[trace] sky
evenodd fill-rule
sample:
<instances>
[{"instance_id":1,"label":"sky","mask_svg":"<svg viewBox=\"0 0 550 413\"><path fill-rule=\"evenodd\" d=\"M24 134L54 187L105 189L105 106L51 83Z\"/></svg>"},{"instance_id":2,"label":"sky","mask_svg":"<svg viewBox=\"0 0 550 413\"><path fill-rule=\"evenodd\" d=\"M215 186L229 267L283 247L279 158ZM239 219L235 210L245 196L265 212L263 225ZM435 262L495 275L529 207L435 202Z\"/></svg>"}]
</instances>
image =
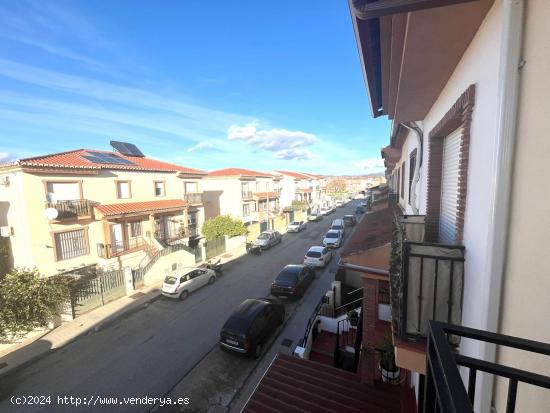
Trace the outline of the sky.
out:
<instances>
[{"instance_id":1,"label":"sky","mask_svg":"<svg viewBox=\"0 0 550 413\"><path fill-rule=\"evenodd\" d=\"M239 167L263 171L288 170L324 174L370 174L384 171L379 151L389 140L390 123L388 119L372 119L347 2L342 0L218 1L71 0L27 1L0 1L0 162L21 158L82 148L110 150L109 140L133 142L149 157L208 171L228 167Z\"/></svg>"}]
</instances>

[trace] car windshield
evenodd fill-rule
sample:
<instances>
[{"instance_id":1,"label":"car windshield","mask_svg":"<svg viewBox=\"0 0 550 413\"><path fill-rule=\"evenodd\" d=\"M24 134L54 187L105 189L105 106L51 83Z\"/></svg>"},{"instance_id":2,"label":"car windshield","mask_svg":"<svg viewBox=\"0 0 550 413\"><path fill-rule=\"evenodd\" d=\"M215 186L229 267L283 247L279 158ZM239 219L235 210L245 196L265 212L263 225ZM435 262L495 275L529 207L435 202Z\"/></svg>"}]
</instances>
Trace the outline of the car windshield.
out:
<instances>
[{"instance_id":1,"label":"car windshield","mask_svg":"<svg viewBox=\"0 0 550 413\"><path fill-rule=\"evenodd\" d=\"M276 281L279 282L285 282L283 283L291 282L295 282L297 279L297 273L293 270L285 270L287 271L282 271L277 277Z\"/></svg>"},{"instance_id":2,"label":"car windshield","mask_svg":"<svg viewBox=\"0 0 550 413\"><path fill-rule=\"evenodd\" d=\"M172 276L167 276L164 281L164 283L169 284L175 284L175 283L177 280L177 278Z\"/></svg>"},{"instance_id":3,"label":"car windshield","mask_svg":"<svg viewBox=\"0 0 550 413\"><path fill-rule=\"evenodd\" d=\"M321 252L317 251L308 251L306 255L308 257L317 258L321 257Z\"/></svg>"},{"instance_id":4,"label":"car windshield","mask_svg":"<svg viewBox=\"0 0 550 413\"><path fill-rule=\"evenodd\" d=\"M300 224L300 223L295 221L294 223L293 221L291 225L296 225L296 226Z\"/></svg>"},{"instance_id":5,"label":"car windshield","mask_svg":"<svg viewBox=\"0 0 550 413\"><path fill-rule=\"evenodd\" d=\"M326 234L326 238L338 238L338 233L336 232L329 232Z\"/></svg>"},{"instance_id":6,"label":"car windshield","mask_svg":"<svg viewBox=\"0 0 550 413\"><path fill-rule=\"evenodd\" d=\"M263 233L259 235L258 238L258 239L262 240L269 239L269 234L265 233Z\"/></svg>"}]
</instances>

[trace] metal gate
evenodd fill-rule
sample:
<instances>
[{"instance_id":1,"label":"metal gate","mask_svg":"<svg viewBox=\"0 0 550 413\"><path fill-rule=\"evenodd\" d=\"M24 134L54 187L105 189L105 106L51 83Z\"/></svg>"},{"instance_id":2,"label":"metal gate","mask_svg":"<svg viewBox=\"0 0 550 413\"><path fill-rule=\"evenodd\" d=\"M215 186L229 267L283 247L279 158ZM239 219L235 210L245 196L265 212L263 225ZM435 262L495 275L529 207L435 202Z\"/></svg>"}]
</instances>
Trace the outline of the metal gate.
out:
<instances>
[{"instance_id":1,"label":"metal gate","mask_svg":"<svg viewBox=\"0 0 550 413\"><path fill-rule=\"evenodd\" d=\"M212 240L208 240L205 245L206 249L206 259L209 259L213 257L221 254L225 252L225 237L220 237Z\"/></svg>"},{"instance_id":2,"label":"metal gate","mask_svg":"<svg viewBox=\"0 0 550 413\"><path fill-rule=\"evenodd\" d=\"M268 228L268 223L267 221L264 221L260 222L260 232L263 232L267 230Z\"/></svg>"},{"instance_id":3,"label":"metal gate","mask_svg":"<svg viewBox=\"0 0 550 413\"><path fill-rule=\"evenodd\" d=\"M200 246L196 246L194 249L195 263L198 263L202 261L203 260L202 253L202 249Z\"/></svg>"},{"instance_id":4,"label":"metal gate","mask_svg":"<svg viewBox=\"0 0 550 413\"><path fill-rule=\"evenodd\" d=\"M119 270L104 274L96 278L94 278L78 283L73 288L71 294L71 304L73 319L107 303L125 295L126 291L124 271Z\"/></svg>"}]
</instances>

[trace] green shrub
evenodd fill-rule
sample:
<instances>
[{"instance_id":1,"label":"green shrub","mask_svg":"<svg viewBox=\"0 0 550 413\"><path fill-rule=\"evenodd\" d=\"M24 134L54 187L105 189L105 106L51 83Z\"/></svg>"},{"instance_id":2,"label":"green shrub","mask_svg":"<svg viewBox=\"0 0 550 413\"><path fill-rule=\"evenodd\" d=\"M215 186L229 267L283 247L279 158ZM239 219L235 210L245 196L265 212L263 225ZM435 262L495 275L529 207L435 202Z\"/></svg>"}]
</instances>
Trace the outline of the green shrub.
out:
<instances>
[{"instance_id":1,"label":"green shrub","mask_svg":"<svg viewBox=\"0 0 550 413\"><path fill-rule=\"evenodd\" d=\"M209 240L224 236L226 235L230 237L242 235L246 234L247 230L243 222L239 219L234 218L228 215L222 215L205 221L202 227L202 234Z\"/></svg>"}]
</instances>

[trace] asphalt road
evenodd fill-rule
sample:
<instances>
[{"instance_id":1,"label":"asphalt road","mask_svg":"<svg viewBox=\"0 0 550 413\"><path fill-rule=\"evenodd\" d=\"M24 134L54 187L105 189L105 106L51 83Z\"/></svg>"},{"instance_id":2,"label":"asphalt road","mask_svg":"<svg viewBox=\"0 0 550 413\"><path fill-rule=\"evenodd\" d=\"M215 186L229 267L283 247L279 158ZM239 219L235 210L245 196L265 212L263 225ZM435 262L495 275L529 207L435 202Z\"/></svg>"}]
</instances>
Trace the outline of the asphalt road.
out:
<instances>
[{"instance_id":1,"label":"asphalt road","mask_svg":"<svg viewBox=\"0 0 550 413\"><path fill-rule=\"evenodd\" d=\"M246 298L268 296L271 282L285 264L301 263L305 253L310 246L319 245L332 220L352 211L354 207L351 203L318 222L312 223L301 233L284 235L282 243L258 256L247 255L227 265L223 275L213 285L205 287L191 295L184 301L161 298L141 310L119 319L98 332L85 336L29 366L2 378L0 385L0 412L22 412L39 411L72 412L87 407L58 404L58 396L86 398L86 402L97 403L96 397L117 397L121 403L123 397L164 397L217 343L219 330L233 309ZM13 396L51 396L50 404L18 406L13 405L9 399ZM116 412L138 412L151 410L152 405L128 405L117 403ZM101 408L97 404L93 410L114 411L113 406Z\"/></svg>"}]
</instances>

